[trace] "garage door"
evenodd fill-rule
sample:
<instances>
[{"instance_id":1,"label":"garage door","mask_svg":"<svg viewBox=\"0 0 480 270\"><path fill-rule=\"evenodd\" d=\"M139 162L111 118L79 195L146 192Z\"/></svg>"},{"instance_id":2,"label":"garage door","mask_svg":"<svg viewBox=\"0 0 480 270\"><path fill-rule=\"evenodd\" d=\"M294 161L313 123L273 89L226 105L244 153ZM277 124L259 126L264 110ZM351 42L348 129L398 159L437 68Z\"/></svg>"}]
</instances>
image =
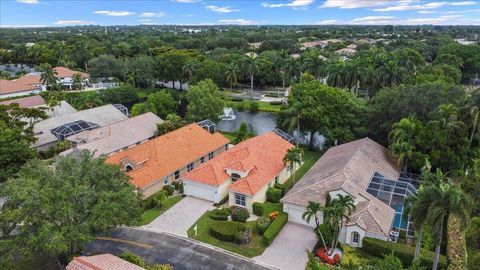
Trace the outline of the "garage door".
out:
<instances>
[{"instance_id":1,"label":"garage door","mask_svg":"<svg viewBox=\"0 0 480 270\"><path fill-rule=\"evenodd\" d=\"M193 196L202 199L210 201L215 202L215 189L216 188L207 186L201 185L195 183L184 181L184 193L187 195Z\"/></svg>"},{"instance_id":2,"label":"garage door","mask_svg":"<svg viewBox=\"0 0 480 270\"><path fill-rule=\"evenodd\" d=\"M288 221L291 222L298 224L305 225L312 227L315 227L315 221L313 217L308 224L303 218L302 220L302 216L305 211L305 208L285 203L283 207L284 211L284 212L288 213Z\"/></svg>"}]
</instances>

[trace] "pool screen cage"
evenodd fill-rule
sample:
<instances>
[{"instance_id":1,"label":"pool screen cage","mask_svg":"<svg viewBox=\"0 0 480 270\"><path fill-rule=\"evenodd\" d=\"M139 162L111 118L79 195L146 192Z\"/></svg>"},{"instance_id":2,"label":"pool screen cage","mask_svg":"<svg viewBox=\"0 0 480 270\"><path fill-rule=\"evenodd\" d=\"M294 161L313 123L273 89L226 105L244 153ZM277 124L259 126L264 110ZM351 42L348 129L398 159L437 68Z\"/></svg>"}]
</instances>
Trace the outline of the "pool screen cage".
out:
<instances>
[{"instance_id":1,"label":"pool screen cage","mask_svg":"<svg viewBox=\"0 0 480 270\"><path fill-rule=\"evenodd\" d=\"M410 195L412 196L416 196L419 184L417 175L401 172L398 180L391 180L377 172L375 172L366 191L391 207L395 210L395 214L393 222L393 229L406 231L408 236L414 236L414 230L412 224L409 220L408 214L404 212L405 208L404 206L406 197Z\"/></svg>"},{"instance_id":2,"label":"pool screen cage","mask_svg":"<svg viewBox=\"0 0 480 270\"><path fill-rule=\"evenodd\" d=\"M55 135L58 140L63 140L67 137L83 131L88 130L94 129L99 127L100 126L94 123L82 120L78 120L73 122L67 123L57 127L51 130L51 133Z\"/></svg>"},{"instance_id":3,"label":"pool screen cage","mask_svg":"<svg viewBox=\"0 0 480 270\"><path fill-rule=\"evenodd\" d=\"M127 107L122 104L114 104L112 105L120 111L127 116L129 116L129 112Z\"/></svg>"},{"instance_id":4,"label":"pool screen cage","mask_svg":"<svg viewBox=\"0 0 480 270\"><path fill-rule=\"evenodd\" d=\"M206 130L210 133L215 133L216 131L216 124L212 121L210 119L206 119L199 122L197 122L197 124Z\"/></svg>"}]
</instances>

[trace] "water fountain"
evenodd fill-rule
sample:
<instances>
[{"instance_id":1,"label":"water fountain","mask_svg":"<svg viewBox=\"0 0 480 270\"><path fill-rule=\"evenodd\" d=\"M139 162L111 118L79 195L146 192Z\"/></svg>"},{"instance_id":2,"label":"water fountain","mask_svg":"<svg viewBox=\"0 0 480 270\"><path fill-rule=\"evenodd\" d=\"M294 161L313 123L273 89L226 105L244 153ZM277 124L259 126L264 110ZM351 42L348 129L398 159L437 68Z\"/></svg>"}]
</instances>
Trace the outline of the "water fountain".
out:
<instances>
[{"instance_id":1,"label":"water fountain","mask_svg":"<svg viewBox=\"0 0 480 270\"><path fill-rule=\"evenodd\" d=\"M233 120L237 117L234 114L234 113L233 109L229 107L225 107L224 110L223 108L224 114L219 116L220 119L223 120Z\"/></svg>"}]
</instances>

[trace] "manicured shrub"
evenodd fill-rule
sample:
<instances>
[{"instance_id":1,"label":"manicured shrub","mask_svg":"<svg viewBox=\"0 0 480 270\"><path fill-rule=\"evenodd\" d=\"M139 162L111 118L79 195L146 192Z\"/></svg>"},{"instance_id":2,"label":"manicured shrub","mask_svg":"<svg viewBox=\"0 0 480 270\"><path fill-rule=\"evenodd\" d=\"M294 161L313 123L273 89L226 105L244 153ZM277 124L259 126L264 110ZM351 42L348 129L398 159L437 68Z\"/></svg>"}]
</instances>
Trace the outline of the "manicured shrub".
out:
<instances>
[{"instance_id":1,"label":"manicured shrub","mask_svg":"<svg viewBox=\"0 0 480 270\"><path fill-rule=\"evenodd\" d=\"M259 109L259 103L256 101L252 101L251 103L250 101L249 110L252 112L257 112Z\"/></svg>"},{"instance_id":2,"label":"manicured shrub","mask_svg":"<svg viewBox=\"0 0 480 270\"><path fill-rule=\"evenodd\" d=\"M211 222L209 229L209 233L214 237L220 240L230 242L234 242L235 240L235 235L236 233L245 231L246 228L244 224L239 222L223 221L216 221L212 223Z\"/></svg>"},{"instance_id":3,"label":"manicured shrub","mask_svg":"<svg viewBox=\"0 0 480 270\"><path fill-rule=\"evenodd\" d=\"M167 195L169 196L173 195L173 194L175 190L174 186L172 185L165 185L163 188L163 190L167 191Z\"/></svg>"},{"instance_id":4,"label":"manicured shrub","mask_svg":"<svg viewBox=\"0 0 480 270\"><path fill-rule=\"evenodd\" d=\"M221 206L227 202L229 198L227 193L227 196L226 196L220 201L219 202L214 204L214 206Z\"/></svg>"},{"instance_id":5,"label":"manicured shrub","mask_svg":"<svg viewBox=\"0 0 480 270\"><path fill-rule=\"evenodd\" d=\"M266 230L263 235L263 241L267 246L271 244L275 238L280 232L285 224L287 223L288 219L288 214L281 212L283 213L279 213L277 217L270 225Z\"/></svg>"},{"instance_id":6,"label":"manicured shrub","mask_svg":"<svg viewBox=\"0 0 480 270\"><path fill-rule=\"evenodd\" d=\"M242 207L232 207L231 210L231 216L233 221L245 222L250 216L250 215L247 209Z\"/></svg>"},{"instance_id":7,"label":"manicured shrub","mask_svg":"<svg viewBox=\"0 0 480 270\"><path fill-rule=\"evenodd\" d=\"M404 268L406 268L412 264L415 247L408 246L404 244L399 244L366 237L364 237L362 241L363 245L362 249L373 256L382 257L385 255L389 255L393 252L395 257L398 257L402 262ZM421 249L420 256L420 264L425 267L429 269L433 264L434 252L425 249ZM447 260L445 256L441 255L438 266L439 269L447 269Z\"/></svg>"},{"instance_id":8,"label":"manicured shrub","mask_svg":"<svg viewBox=\"0 0 480 270\"><path fill-rule=\"evenodd\" d=\"M268 227L270 226L271 222L270 218L263 216L262 216L258 218L256 222L256 227L258 231L262 236L263 234Z\"/></svg>"},{"instance_id":9,"label":"manicured shrub","mask_svg":"<svg viewBox=\"0 0 480 270\"><path fill-rule=\"evenodd\" d=\"M143 208L146 210L152 209L152 208L156 207L156 202L154 196L155 198L154 194L153 196L151 196L143 200Z\"/></svg>"},{"instance_id":10,"label":"manicured shrub","mask_svg":"<svg viewBox=\"0 0 480 270\"><path fill-rule=\"evenodd\" d=\"M230 209L226 208L222 208L224 209L216 209L209 212L209 217L214 220L228 220L228 216L230 215Z\"/></svg>"},{"instance_id":11,"label":"manicured shrub","mask_svg":"<svg viewBox=\"0 0 480 270\"><path fill-rule=\"evenodd\" d=\"M269 202L278 203L282 197L282 190L281 190L277 188L268 188L266 194L267 199Z\"/></svg>"},{"instance_id":12,"label":"manicured shrub","mask_svg":"<svg viewBox=\"0 0 480 270\"><path fill-rule=\"evenodd\" d=\"M253 211L254 214L258 216L262 216L264 211L264 206L263 204L258 202L254 202L252 205Z\"/></svg>"},{"instance_id":13,"label":"manicured shrub","mask_svg":"<svg viewBox=\"0 0 480 270\"><path fill-rule=\"evenodd\" d=\"M273 186L276 188L281 190L282 191L282 195L283 197L286 193L286 186L283 184L277 183Z\"/></svg>"},{"instance_id":14,"label":"manicured shrub","mask_svg":"<svg viewBox=\"0 0 480 270\"><path fill-rule=\"evenodd\" d=\"M171 184L174 186L175 190L177 190L178 191L181 185L182 185L184 184L179 181L175 181Z\"/></svg>"},{"instance_id":15,"label":"manicured shrub","mask_svg":"<svg viewBox=\"0 0 480 270\"><path fill-rule=\"evenodd\" d=\"M162 192L164 191L156 193L153 197L153 199L155 203L155 207L159 208L160 210L164 205L164 203L168 196L167 196L165 192Z\"/></svg>"},{"instance_id":16,"label":"manicured shrub","mask_svg":"<svg viewBox=\"0 0 480 270\"><path fill-rule=\"evenodd\" d=\"M125 252L119 255L120 258L132 263L141 267L145 267L146 265L143 259L139 256L133 253L129 252Z\"/></svg>"}]
</instances>

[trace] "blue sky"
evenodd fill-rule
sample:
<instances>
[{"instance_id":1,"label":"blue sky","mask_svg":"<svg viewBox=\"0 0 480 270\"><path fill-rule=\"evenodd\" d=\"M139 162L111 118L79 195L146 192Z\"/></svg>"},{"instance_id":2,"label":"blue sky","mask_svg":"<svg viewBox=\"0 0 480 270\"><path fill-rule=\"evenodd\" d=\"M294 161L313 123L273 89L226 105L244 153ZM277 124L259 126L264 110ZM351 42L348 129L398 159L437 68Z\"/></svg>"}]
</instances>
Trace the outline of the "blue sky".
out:
<instances>
[{"instance_id":1,"label":"blue sky","mask_svg":"<svg viewBox=\"0 0 480 270\"><path fill-rule=\"evenodd\" d=\"M268 0L261 1L251 0L225 1L197 0L104 0L100 1L84 0L0 0L0 27L48 26L92 25L129 25L152 24L177 24L200 25L223 24L255 25L260 24L425 24L448 25L480 25L480 0L473 1L461 0L444 1L418 0Z\"/></svg>"}]
</instances>

